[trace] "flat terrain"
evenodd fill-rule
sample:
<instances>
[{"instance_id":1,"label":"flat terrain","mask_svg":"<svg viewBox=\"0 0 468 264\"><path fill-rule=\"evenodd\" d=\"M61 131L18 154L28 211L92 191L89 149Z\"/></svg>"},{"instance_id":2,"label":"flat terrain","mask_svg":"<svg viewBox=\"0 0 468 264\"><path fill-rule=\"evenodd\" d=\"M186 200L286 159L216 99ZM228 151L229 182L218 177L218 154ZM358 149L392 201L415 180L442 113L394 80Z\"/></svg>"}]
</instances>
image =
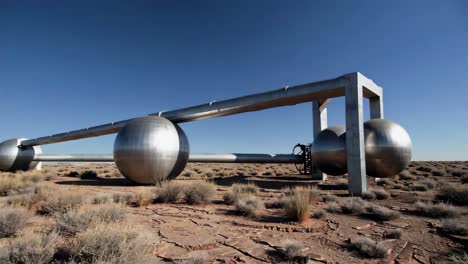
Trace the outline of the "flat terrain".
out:
<instances>
[{"instance_id":1,"label":"flat terrain","mask_svg":"<svg viewBox=\"0 0 468 264\"><path fill-rule=\"evenodd\" d=\"M29 180L28 188L0 193L1 212L8 208L25 208L30 214L25 224L16 233L0 239L0 256L4 256L3 262L8 258L8 251L17 240L35 233L45 234L54 229L59 218L56 213L44 213L41 206L52 196L62 194L79 194L84 197L83 206L92 206L100 201L109 199L118 202L115 197L128 197L124 199L126 215L123 223L146 236L140 254L147 254L149 263L363 263L450 263L449 257L456 258L453 254L466 254L468 239L466 235L446 232L443 226L445 217L460 225L468 226L467 185L460 180L468 174L468 162L412 162L408 170L395 177L379 181L369 178L368 182L369 188L383 191L389 195L375 198L371 194L364 202L367 209L376 204L397 212L398 216L389 220L376 217L370 209L347 212L332 207L343 207L342 201L351 200L346 189L346 176L330 177L324 182L310 180L307 176L298 175L293 165L247 164L190 164L174 182L189 184L207 180L215 184L216 190L207 203L189 205L182 197L173 203L161 202L157 195L158 186L136 186L121 176L113 164L68 164L44 165L42 172L2 173L1 177L7 178L40 175L35 179ZM243 184L255 184L258 188L255 195L265 204L252 217L239 213L234 205L226 205L222 199L234 183ZM282 206L281 199L296 186L314 186L310 214L299 221L288 218ZM378 242L385 251L385 257L371 257L353 243L362 236ZM414 204L418 201L440 203L457 214L437 216L433 212L425 213ZM300 243L300 257L289 256L285 251L287 244ZM77 234L65 235L57 247L71 243L84 230L80 230ZM462 197L443 196L450 186L460 192ZM25 202L14 202L32 194L40 194ZM400 238L388 237L392 231L401 234ZM37 185L49 191L30 190ZM54 259L68 259L58 256L54 251ZM94 171L97 175L82 172Z\"/></svg>"}]
</instances>

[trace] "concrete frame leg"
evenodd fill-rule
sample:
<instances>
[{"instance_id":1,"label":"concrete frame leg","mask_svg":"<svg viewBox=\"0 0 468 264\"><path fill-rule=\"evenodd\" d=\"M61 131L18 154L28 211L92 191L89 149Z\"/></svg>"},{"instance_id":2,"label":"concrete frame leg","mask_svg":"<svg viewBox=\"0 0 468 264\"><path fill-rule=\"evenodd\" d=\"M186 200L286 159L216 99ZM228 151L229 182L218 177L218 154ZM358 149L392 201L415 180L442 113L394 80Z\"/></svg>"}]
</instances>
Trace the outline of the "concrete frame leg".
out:
<instances>
[{"instance_id":1,"label":"concrete frame leg","mask_svg":"<svg viewBox=\"0 0 468 264\"><path fill-rule=\"evenodd\" d=\"M373 119L382 119L384 118L383 103L383 96L381 93L380 96L373 97L369 99L370 113L370 118Z\"/></svg>"},{"instance_id":2,"label":"concrete frame leg","mask_svg":"<svg viewBox=\"0 0 468 264\"><path fill-rule=\"evenodd\" d=\"M350 79L349 84L345 86L346 119L346 147L347 155L348 177L348 189L351 195L360 195L367 190L366 170L365 161L364 135L363 118L363 87L360 79L361 77L359 73L355 73L348 75Z\"/></svg>"},{"instance_id":3,"label":"concrete frame leg","mask_svg":"<svg viewBox=\"0 0 468 264\"><path fill-rule=\"evenodd\" d=\"M313 134L314 138L324 129L328 126L327 121L327 109L326 107L331 100L332 99L328 99L323 102L317 101L313 101L312 103L313 121ZM313 166L312 171L311 179L314 180L320 180L324 181L327 179L327 175L319 170L317 167Z\"/></svg>"},{"instance_id":4,"label":"concrete frame leg","mask_svg":"<svg viewBox=\"0 0 468 264\"><path fill-rule=\"evenodd\" d=\"M35 168L35 170L40 171L42 171L42 162L39 162Z\"/></svg>"}]
</instances>

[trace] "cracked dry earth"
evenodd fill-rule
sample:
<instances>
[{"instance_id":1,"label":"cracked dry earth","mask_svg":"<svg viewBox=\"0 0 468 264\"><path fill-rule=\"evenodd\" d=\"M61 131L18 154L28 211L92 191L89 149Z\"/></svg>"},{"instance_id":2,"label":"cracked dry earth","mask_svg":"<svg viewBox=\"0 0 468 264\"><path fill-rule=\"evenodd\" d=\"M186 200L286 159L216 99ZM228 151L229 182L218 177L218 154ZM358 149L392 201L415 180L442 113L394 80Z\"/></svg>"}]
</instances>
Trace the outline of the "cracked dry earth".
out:
<instances>
[{"instance_id":1,"label":"cracked dry earth","mask_svg":"<svg viewBox=\"0 0 468 264\"><path fill-rule=\"evenodd\" d=\"M340 199L348 196L347 191L339 188L337 182L343 177L331 177L326 182L312 181L306 177L295 174L293 166L285 165L190 164L177 180L184 181L211 178L217 185L217 192L210 204L193 206L181 203L177 204L156 203L141 207L131 207L127 221L155 237L152 250L155 263L180 263L194 257L201 257L208 263L283 263L277 252L289 238L304 242L304 252L309 258L308 263L446 263L443 256L450 250L456 248L465 250L468 243L467 237L441 235L436 232L436 227L440 225L440 220L420 216L413 214L413 203L418 200L431 200L434 196L434 191L417 192L394 189L388 186L381 186L391 194L391 198L386 200L377 200L372 202L401 212L401 218L383 222L373 221L359 216L328 213L321 219L310 219L302 223L293 222L286 219L281 209L274 205L286 186L307 185L317 185L321 192L337 195ZM45 170L56 171L59 175L51 183L66 188L74 188L78 185L91 195L100 193L131 192L140 187L133 186L124 179L116 177L115 166L108 164L83 164L79 165L49 165ZM247 183L255 183L260 189L259 196L267 205L256 219L236 215L233 210L233 206L223 205L222 196L234 182ZM351 247L349 242L358 237L367 237L383 242L390 251L389 256L383 259L367 258L361 255ZM91 180L82 180L65 176L70 170L81 171L91 169L98 173L99 179ZM436 178L429 173L416 170L419 165L413 163L409 170L415 177ZM384 239L384 234L393 230L402 230L402 239ZM459 178L450 175L438 176L437 180L459 184ZM462 217L458 220L466 224L468 219L468 206L459 206ZM327 204L317 199L312 206L312 211L325 208ZM454 164L457 169L468 170L468 161ZM438 163L434 166L444 167L448 172L451 163ZM369 178L369 186L375 185L375 181Z\"/></svg>"}]
</instances>

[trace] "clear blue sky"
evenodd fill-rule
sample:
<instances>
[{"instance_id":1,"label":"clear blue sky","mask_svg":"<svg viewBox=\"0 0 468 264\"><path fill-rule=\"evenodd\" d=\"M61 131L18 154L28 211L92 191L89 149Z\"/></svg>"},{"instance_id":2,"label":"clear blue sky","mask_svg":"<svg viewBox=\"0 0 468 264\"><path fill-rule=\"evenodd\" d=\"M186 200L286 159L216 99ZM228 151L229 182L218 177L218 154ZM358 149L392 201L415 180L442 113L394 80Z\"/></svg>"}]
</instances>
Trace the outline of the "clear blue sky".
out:
<instances>
[{"instance_id":1,"label":"clear blue sky","mask_svg":"<svg viewBox=\"0 0 468 264\"><path fill-rule=\"evenodd\" d=\"M384 88L385 116L405 127L414 141L414 160L468 160L468 1L247 1L0 1L0 140L17 137L33 138L167 110L338 76L358 70ZM311 104L303 104L258 112L182 124L194 152L247 152L288 153L295 143L312 141ZM45 153L111 153L115 134L103 137L43 146ZM344 99L335 99L329 108L329 124L344 124Z\"/></svg>"}]
</instances>

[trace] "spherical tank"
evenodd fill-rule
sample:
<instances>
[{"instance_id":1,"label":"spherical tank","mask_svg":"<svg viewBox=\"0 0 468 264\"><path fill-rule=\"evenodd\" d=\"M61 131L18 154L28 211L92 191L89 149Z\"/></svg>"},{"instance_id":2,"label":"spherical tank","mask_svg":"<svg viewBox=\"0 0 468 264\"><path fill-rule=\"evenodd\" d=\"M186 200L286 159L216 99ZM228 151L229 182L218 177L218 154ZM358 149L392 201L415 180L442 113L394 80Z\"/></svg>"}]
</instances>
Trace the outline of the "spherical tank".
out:
<instances>
[{"instance_id":1,"label":"spherical tank","mask_svg":"<svg viewBox=\"0 0 468 264\"><path fill-rule=\"evenodd\" d=\"M396 123L392 121L384 119L372 119L364 123L365 151L366 167L367 175L373 177L391 177L403 171L410 164L412 153L412 145L411 140L406 130Z\"/></svg>"},{"instance_id":2,"label":"spherical tank","mask_svg":"<svg viewBox=\"0 0 468 264\"><path fill-rule=\"evenodd\" d=\"M33 169L37 166L38 162L33 162L34 155L42 153L40 146L22 148L18 147L23 139L10 139L0 143L0 171L14 171L21 170L25 171L28 170Z\"/></svg>"},{"instance_id":3,"label":"spherical tank","mask_svg":"<svg viewBox=\"0 0 468 264\"><path fill-rule=\"evenodd\" d=\"M131 121L121 129L116 138L114 144L114 157L115 163L119 171L128 179L137 183L144 184L152 184L157 183L163 180L175 178L185 167L187 163L189 155L189 145L188 140L183 130L176 124L162 117L154 116L142 117Z\"/></svg>"},{"instance_id":4,"label":"spherical tank","mask_svg":"<svg viewBox=\"0 0 468 264\"><path fill-rule=\"evenodd\" d=\"M330 175L344 175L347 171L346 145L345 136L345 128L342 126L333 126L325 129L320 132L314 140L312 144L312 160L315 165L323 172Z\"/></svg>"}]
</instances>

